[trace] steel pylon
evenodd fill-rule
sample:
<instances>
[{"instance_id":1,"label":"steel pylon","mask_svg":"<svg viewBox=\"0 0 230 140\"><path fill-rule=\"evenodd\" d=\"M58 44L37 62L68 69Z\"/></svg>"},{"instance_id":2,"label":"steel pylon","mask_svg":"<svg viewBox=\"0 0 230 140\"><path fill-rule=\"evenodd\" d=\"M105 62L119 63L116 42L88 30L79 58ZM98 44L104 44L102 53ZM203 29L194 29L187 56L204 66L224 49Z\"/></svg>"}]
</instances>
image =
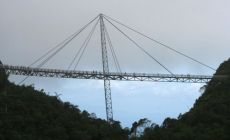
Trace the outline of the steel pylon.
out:
<instances>
[{"instance_id":1,"label":"steel pylon","mask_svg":"<svg viewBox=\"0 0 230 140\"><path fill-rule=\"evenodd\" d=\"M105 31L105 27L103 19L103 14L100 14L99 19L100 17L100 24L101 40L102 56L103 71L104 77L104 87L105 97L106 113L107 117L107 121L111 123L113 120L112 102L111 92L110 81L108 75L109 77L109 68L107 52L106 43Z\"/></svg>"}]
</instances>

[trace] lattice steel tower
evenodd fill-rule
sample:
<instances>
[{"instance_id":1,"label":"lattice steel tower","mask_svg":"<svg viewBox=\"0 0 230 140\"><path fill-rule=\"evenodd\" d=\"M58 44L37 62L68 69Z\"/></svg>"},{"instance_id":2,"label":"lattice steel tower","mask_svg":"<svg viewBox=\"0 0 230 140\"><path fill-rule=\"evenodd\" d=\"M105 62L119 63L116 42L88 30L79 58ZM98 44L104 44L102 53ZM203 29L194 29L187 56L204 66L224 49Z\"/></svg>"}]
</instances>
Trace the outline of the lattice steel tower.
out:
<instances>
[{"instance_id":1,"label":"lattice steel tower","mask_svg":"<svg viewBox=\"0 0 230 140\"><path fill-rule=\"evenodd\" d=\"M109 76L109 68L107 52L106 43L105 31L105 27L103 19L103 14L100 14L99 19L100 17L100 24L101 40L102 56L103 69L104 79L104 84L105 98L106 110L107 120L108 122L112 122L113 120L112 102L111 92Z\"/></svg>"},{"instance_id":2,"label":"lattice steel tower","mask_svg":"<svg viewBox=\"0 0 230 140\"><path fill-rule=\"evenodd\" d=\"M53 47L27 67L21 66L4 65L0 63L0 70L6 70L8 74L21 75L27 76L18 84L21 84L30 76L66 78L89 79L104 80L104 84L105 100L107 120L109 123L113 123L112 99L111 95L110 80L131 81L143 81L166 82L173 82L196 83L205 83L209 81L213 78L220 79L228 77L225 75L194 75L186 74L188 75L178 74L174 74L164 65L149 52L127 34L113 23L118 24L127 29L155 43L159 46L163 47L173 52L191 60L201 65L214 71L215 73L216 69L200 61L177 50L132 28L108 16L101 14L97 16L78 31L73 34L60 43ZM111 25L118 31L137 48L143 53L164 69L171 74L158 74L148 73L150 74L142 73L122 73L114 50L106 27L104 23L104 20ZM99 22L100 22L100 28L101 46L102 56L103 72L87 71L79 71L75 70L84 53L87 46ZM97 21L88 35L84 42L75 55L68 68L68 70L62 70L42 68L44 65L58 53L63 50L66 46L84 30L91 24L95 21ZM118 72L109 72L108 53L110 49L114 62L114 63ZM76 64L73 70L69 70L74 63L76 59ZM107 43L109 48L107 51Z\"/></svg>"}]
</instances>

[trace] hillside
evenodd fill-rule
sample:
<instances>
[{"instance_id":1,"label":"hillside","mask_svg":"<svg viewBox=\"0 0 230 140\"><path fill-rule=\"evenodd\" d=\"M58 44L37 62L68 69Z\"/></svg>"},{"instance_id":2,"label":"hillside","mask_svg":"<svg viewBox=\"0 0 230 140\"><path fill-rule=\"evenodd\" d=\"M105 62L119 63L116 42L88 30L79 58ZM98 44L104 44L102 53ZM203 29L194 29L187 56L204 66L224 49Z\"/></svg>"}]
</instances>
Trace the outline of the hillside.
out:
<instances>
[{"instance_id":1,"label":"hillside","mask_svg":"<svg viewBox=\"0 0 230 140\"><path fill-rule=\"evenodd\" d=\"M54 140L70 140L74 139L81 140L128 140L128 135L136 133L137 126L144 126L144 124L150 122L146 119L142 119L138 122L134 122L133 126L130 131L122 129L118 121L110 125L104 120L99 119L85 111L78 110L78 107L66 102L62 102L57 96L48 96L43 90L39 91L35 90L32 86L19 86L9 82L3 70L0 70L0 140ZM230 59L222 63L214 75L226 75L226 79L212 79L205 87L204 92L199 99L197 99L194 105L187 113L181 115L176 119L167 117L161 126L154 124L147 127L141 137L133 137L130 139L143 140L230 140L230 63Z\"/></svg>"},{"instance_id":2,"label":"hillside","mask_svg":"<svg viewBox=\"0 0 230 140\"><path fill-rule=\"evenodd\" d=\"M178 119L173 119L169 118L165 119L165 120L161 126L158 125L145 129L144 135L139 139L144 140L202 140L230 140L230 59L221 64L217 71L215 75L227 75L228 77L224 79L213 79L206 85L205 90L201 97L196 101L193 107L190 111L184 114L179 116Z\"/></svg>"},{"instance_id":3,"label":"hillside","mask_svg":"<svg viewBox=\"0 0 230 140\"><path fill-rule=\"evenodd\" d=\"M39 91L35 90L32 86L18 86L8 81L6 75L2 69L0 72L0 140L67 140L122 140L126 140L128 132L122 129L119 122L115 122L110 126L105 120L97 119L92 115L85 111L80 111L77 106L75 106L67 102L63 102L59 100L57 96L48 96L43 90Z\"/></svg>"}]
</instances>

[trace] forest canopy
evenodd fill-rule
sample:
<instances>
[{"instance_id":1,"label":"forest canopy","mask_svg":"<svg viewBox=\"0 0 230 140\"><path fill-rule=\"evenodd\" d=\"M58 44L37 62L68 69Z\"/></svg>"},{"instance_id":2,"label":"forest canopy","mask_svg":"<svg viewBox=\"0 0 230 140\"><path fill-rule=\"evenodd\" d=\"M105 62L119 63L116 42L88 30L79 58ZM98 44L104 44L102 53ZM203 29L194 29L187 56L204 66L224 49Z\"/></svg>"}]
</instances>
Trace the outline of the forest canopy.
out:
<instances>
[{"instance_id":1,"label":"forest canopy","mask_svg":"<svg viewBox=\"0 0 230 140\"><path fill-rule=\"evenodd\" d=\"M33 86L17 85L8 81L8 77L3 69L0 69L0 140L48 140L70 140L74 139L81 140L125 140L129 139L136 140L229 140L230 138L230 59L221 64L214 75L224 75L226 78L213 78L204 88L204 93L196 101L193 107L186 113L179 115L178 118L166 118L162 124L158 125L145 118L135 122L130 129L123 129L118 121L114 121L113 123L109 123L104 120L97 118L95 114L91 114L86 111L82 111L76 106L68 102L63 102L56 96L49 96L42 90L35 90Z\"/></svg>"}]
</instances>

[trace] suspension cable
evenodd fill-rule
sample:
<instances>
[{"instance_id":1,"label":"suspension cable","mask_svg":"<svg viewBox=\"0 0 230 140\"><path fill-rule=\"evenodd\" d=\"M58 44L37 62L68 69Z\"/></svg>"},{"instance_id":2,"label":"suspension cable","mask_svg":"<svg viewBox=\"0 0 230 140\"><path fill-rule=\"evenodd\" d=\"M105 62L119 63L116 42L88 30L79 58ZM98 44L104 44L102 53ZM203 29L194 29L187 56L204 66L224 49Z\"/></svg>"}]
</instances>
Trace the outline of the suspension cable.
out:
<instances>
[{"instance_id":1,"label":"suspension cable","mask_svg":"<svg viewBox=\"0 0 230 140\"><path fill-rule=\"evenodd\" d=\"M68 71L70 69L74 62L75 62L76 58L78 58L78 57L80 53L84 47L92 31L94 27L93 27L89 34L82 44L80 48L80 50L79 48L76 54L71 62L68 67ZM99 18L96 23L96 26L98 24L99 20ZM94 24L94 26L95 26L95 25Z\"/></svg>"},{"instance_id":2,"label":"suspension cable","mask_svg":"<svg viewBox=\"0 0 230 140\"><path fill-rule=\"evenodd\" d=\"M112 44L112 41L111 40L108 32L106 26L104 26L107 40L109 44L109 47L113 57L113 60L115 64L115 66L118 72L121 72L121 70L119 62L117 58L117 56L115 52L114 48Z\"/></svg>"},{"instance_id":3,"label":"suspension cable","mask_svg":"<svg viewBox=\"0 0 230 140\"><path fill-rule=\"evenodd\" d=\"M72 41L70 40L74 38L78 35L86 28L94 21L99 17L97 15L96 17L84 26L79 30L73 34L68 37L60 43L56 45L52 48L49 50L43 55L37 59L32 63L29 65L29 67L35 64L39 61L45 57L54 50L56 49L63 44L69 40Z\"/></svg>"},{"instance_id":4,"label":"suspension cable","mask_svg":"<svg viewBox=\"0 0 230 140\"><path fill-rule=\"evenodd\" d=\"M63 41L49 50L43 55L36 60L32 63L29 66L29 67L35 64L44 58L49 54L56 49L58 49L53 53L46 59L40 64L36 67L39 68L41 67L48 61L61 50L68 44L76 37L86 28L94 21L99 17L99 15L97 16L92 20L84 26L81 29L70 36L68 37ZM26 77L18 83L19 85L23 83L23 82L29 78L29 76Z\"/></svg>"},{"instance_id":5,"label":"suspension cable","mask_svg":"<svg viewBox=\"0 0 230 140\"><path fill-rule=\"evenodd\" d=\"M83 51L82 51L80 56L78 60L77 61L76 65L75 65L74 69L75 71L77 67L86 49L88 45L88 43L89 43L94 32L99 21L99 18L98 20L94 26L93 27L86 39L82 45L83 46L84 44L84 48Z\"/></svg>"},{"instance_id":6,"label":"suspension cable","mask_svg":"<svg viewBox=\"0 0 230 140\"><path fill-rule=\"evenodd\" d=\"M85 28L81 29L80 32L79 32L71 38L69 38L71 39L66 42L57 50L52 54L45 60L39 65L38 64L39 69L41 67L52 58L54 57L52 56L54 56L64 48L78 35L88 26L85 26ZM88 23L87 25L89 25Z\"/></svg>"},{"instance_id":7,"label":"suspension cable","mask_svg":"<svg viewBox=\"0 0 230 140\"><path fill-rule=\"evenodd\" d=\"M105 18L110 24L114 27L121 33L129 40L142 51L156 62L168 72L173 75L174 75L168 68L161 63L159 62L161 61L159 61L155 58L143 48L131 38L120 29L115 25L111 22Z\"/></svg>"},{"instance_id":8,"label":"suspension cable","mask_svg":"<svg viewBox=\"0 0 230 140\"><path fill-rule=\"evenodd\" d=\"M123 26L124 27L129 28L127 29L131 30L136 33L158 44L159 44L164 47L172 51L185 57L204 66L214 71L216 71L216 69L198 60L183 53L163 43L144 34L124 24L120 22L119 21L112 18L108 16L104 15L102 16L106 17L104 18L108 20L109 19Z\"/></svg>"}]
</instances>

